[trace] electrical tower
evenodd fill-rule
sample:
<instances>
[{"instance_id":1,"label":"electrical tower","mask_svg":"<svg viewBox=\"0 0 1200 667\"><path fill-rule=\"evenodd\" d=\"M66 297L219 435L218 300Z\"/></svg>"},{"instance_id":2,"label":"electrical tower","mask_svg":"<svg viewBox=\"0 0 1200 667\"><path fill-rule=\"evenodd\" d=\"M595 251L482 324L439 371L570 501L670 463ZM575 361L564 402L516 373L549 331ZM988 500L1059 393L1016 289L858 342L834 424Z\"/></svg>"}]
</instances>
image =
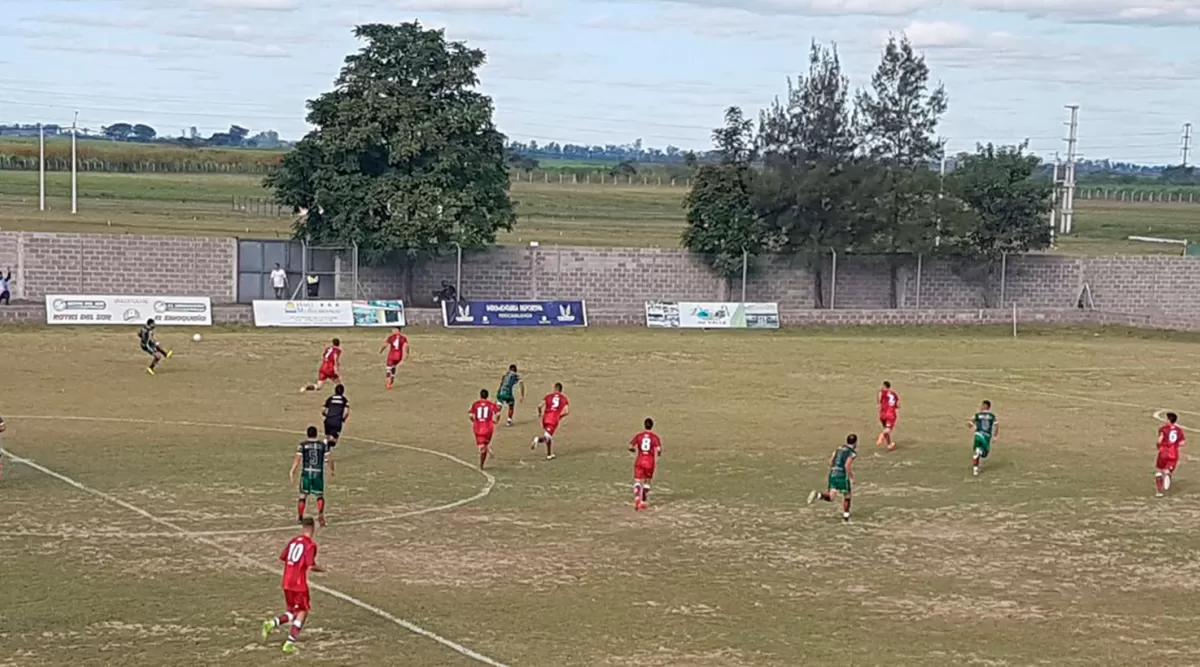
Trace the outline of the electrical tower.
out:
<instances>
[{"instance_id":1,"label":"electrical tower","mask_svg":"<svg viewBox=\"0 0 1200 667\"><path fill-rule=\"evenodd\" d=\"M1053 248L1057 230L1056 226L1061 197L1061 185L1060 178L1061 166L1061 161L1058 153L1056 151L1052 179L1052 204L1049 221L1050 229L1050 244Z\"/></svg>"},{"instance_id":2,"label":"electrical tower","mask_svg":"<svg viewBox=\"0 0 1200 667\"><path fill-rule=\"evenodd\" d=\"M1076 185L1076 170L1078 134L1078 121L1079 105L1067 105L1064 107L1070 111L1070 120L1067 124L1069 129L1066 139L1067 145L1067 154L1064 172L1063 192L1060 230L1061 234L1070 234L1073 230L1073 208Z\"/></svg>"},{"instance_id":3,"label":"electrical tower","mask_svg":"<svg viewBox=\"0 0 1200 667\"><path fill-rule=\"evenodd\" d=\"M1181 151L1182 155L1182 167L1186 169L1188 166L1190 151L1190 146L1192 134L1192 125L1190 122L1183 125L1182 143L1182 147Z\"/></svg>"}]
</instances>

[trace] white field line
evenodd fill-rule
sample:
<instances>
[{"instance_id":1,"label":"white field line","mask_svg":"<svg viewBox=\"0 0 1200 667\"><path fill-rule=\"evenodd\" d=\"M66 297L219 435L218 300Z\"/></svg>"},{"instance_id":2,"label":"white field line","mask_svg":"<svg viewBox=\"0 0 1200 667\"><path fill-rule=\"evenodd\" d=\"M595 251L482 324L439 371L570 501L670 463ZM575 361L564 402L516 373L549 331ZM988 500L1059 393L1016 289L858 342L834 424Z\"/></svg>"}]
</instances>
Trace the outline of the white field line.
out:
<instances>
[{"instance_id":1,"label":"white field line","mask_svg":"<svg viewBox=\"0 0 1200 667\"><path fill-rule=\"evenodd\" d=\"M90 487L34 461L5 451L5 455L14 462L22 464L58 480L76 489L121 507L171 531L168 535L180 536L224 553L232 559L259 570L273 574L277 574L278 568L255 560L203 535L188 532L175 523L157 516L148 511L100 490ZM309 584L312 588L343 601L388 621L412 633L434 641L461 655L491 667L509 667L500 662L343 592L320 584ZM193 422L163 422L110 418L27 416L14 416L9 419L71 419L81 421L110 421L210 427L219 425ZM475 469L469 464L448 454L421 448L359 438L353 439L433 454ZM461 505L487 495L494 485L495 480L490 474L484 473L489 482L482 492L475 497L438 508L444 509ZM238 427L259 430L290 433L292 431L267 427Z\"/></svg>"},{"instance_id":2,"label":"white field line","mask_svg":"<svg viewBox=\"0 0 1200 667\"><path fill-rule=\"evenodd\" d=\"M340 440L351 440L438 456L482 475L486 481L484 486L472 496L445 504L400 513L336 522L337 527L379 523L453 509L482 499L490 494L497 480L489 473L478 469L475 465L446 453L415 446L405 445L355 436L344 435ZM98 417L34 415L12 415L9 420L20 419L102 422L210 428L227 428L289 434L294 434L292 430L274 427L236 425L186 421L175 421ZM177 537L180 532L144 532L140 533L113 531L63 532L37 532L7 531L0 532L2 536L59 538L64 537L101 537L136 538ZM297 528L293 525L251 529L205 531L180 531L190 536L212 537L263 534L293 531Z\"/></svg>"},{"instance_id":3,"label":"white field line","mask_svg":"<svg viewBox=\"0 0 1200 667\"><path fill-rule=\"evenodd\" d=\"M1046 366L1034 367L986 368L966 368L962 367L948 368L909 369L902 368L896 369L892 372L917 374L926 373L1024 373L1061 373L1070 372L1075 373L1098 372L1194 370L1200 369L1200 365L1181 366L1173 365L1162 366L1116 366L1094 367L1050 367Z\"/></svg>"}]
</instances>

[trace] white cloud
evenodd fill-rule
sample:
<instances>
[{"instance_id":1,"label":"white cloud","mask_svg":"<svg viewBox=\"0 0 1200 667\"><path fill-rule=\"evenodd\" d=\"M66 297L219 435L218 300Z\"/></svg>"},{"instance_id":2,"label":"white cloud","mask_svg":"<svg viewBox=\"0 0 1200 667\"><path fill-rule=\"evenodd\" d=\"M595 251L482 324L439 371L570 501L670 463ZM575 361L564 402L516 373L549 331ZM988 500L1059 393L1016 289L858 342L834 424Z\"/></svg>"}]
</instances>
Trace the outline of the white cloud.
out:
<instances>
[{"instance_id":1,"label":"white cloud","mask_svg":"<svg viewBox=\"0 0 1200 667\"><path fill-rule=\"evenodd\" d=\"M401 9L412 11L457 14L483 14L525 16L530 15L530 8L526 0L400 0L395 5Z\"/></svg>"},{"instance_id":2,"label":"white cloud","mask_svg":"<svg viewBox=\"0 0 1200 667\"><path fill-rule=\"evenodd\" d=\"M965 8L970 9L1020 14L1033 18L1045 18L1071 23L1099 23L1125 25L1174 26L1188 24L1200 24L1200 0L965 0Z\"/></svg>"},{"instance_id":3,"label":"white cloud","mask_svg":"<svg viewBox=\"0 0 1200 667\"><path fill-rule=\"evenodd\" d=\"M107 55L148 59L165 58L186 55L192 52L186 50L168 49L152 46L124 46L102 45L91 46L74 43L43 43L34 43L31 48L41 51L52 52L68 52L98 55Z\"/></svg>"},{"instance_id":4,"label":"white cloud","mask_svg":"<svg viewBox=\"0 0 1200 667\"><path fill-rule=\"evenodd\" d=\"M202 8L215 9L257 11L293 11L300 8L300 0L196 0L196 4Z\"/></svg>"},{"instance_id":5,"label":"white cloud","mask_svg":"<svg viewBox=\"0 0 1200 667\"><path fill-rule=\"evenodd\" d=\"M916 49L952 48L974 46L980 37L971 26L955 23L938 21L934 22L912 21L903 31Z\"/></svg>"},{"instance_id":6,"label":"white cloud","mask_svg":"<svg viewBox=\"0 0 1200 667\"><path fill-rule=\"evenodd\" d=\"M99 27L125 29L139 29L150 25L150 15L142 13L120 13L116 14L100 13L52 13L35 16L25 20L35 23L89 27Z\"/></svg>"},{"instance_id":7,"label":"white cloud","mask_svg":"<svg viewBox=\"0 0 1200 667\"><path fill-rule=\"evenodd\" d=\"M770 16L785 15L809 16L907 16L924 9L934 8L942 4L941 0L664 0L669 3L695 6L736 9L751 13Z\"/></svg>"},{"instance_id":8,"label":"white cloud","mask_svg":"<svg viewBox=\"0 0 1200 667\"><path fill-rule=\"evenodd\" d=\"M237 53L243 56L255 58L292 58L292 53L283 47L275 44L248 44L238 49Z\"/></svg>"}]
</instances>

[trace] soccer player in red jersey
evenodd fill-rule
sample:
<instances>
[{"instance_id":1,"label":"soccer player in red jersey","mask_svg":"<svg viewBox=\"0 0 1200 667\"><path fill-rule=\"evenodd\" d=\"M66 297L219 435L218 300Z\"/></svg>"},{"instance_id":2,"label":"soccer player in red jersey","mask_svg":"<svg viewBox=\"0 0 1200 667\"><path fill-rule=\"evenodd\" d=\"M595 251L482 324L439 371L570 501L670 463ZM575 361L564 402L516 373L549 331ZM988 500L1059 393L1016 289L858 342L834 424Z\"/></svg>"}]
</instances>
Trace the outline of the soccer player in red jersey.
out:
<instances>
[{"instance_id":1,"label":"soccer player in red jersey","mask_svg":"<svg viewBox=\"0 0 1200 667\"><path fill-rule=\"evenodd\" d=\"M648 505L648 497L655 470L657 457L661 456L662 444L658 435L653 432L654 423L651 418L645 418L644 423L644 430L636 434L630 441L630 452L636 452L636 457L634 467L634 480L635 510L644 510Z\"/></svg>"},{"instance_id":2,"label":"soccer player in red jersey","mask_svg":"<svg viewBox=\"0 0 1200 667\"><path fill-rule=\"evenodd\" d=\"M397 367L403 363L408 351L408 340L401 332L401 328L397 326L393 328L392 332L379 352L387 352L385 389L391 389L394 384Z\"/></svg>"},{"instance_id":3,"label":"soccer player in red jersey","mask_svg":"<svg viewBox=\"0 0 1200 667\"><path fill-rule=\"evenodd\" d=\"M553 437L562 419L569 415L569 401L563 392L563 384L555 383L553 391L545 396L538 410L544 434L535 438L530 449L536 448L538 444L544 444L547 452L546 459L551 460L555 458L553 451Z\"/></svg>"},{"instance_id":4,"label":"soccer player in red jersey","mask_svg":"<svg viewBox=\"0 0 1200 667\"><path fill-rule=\"evenodd\" d=\"M479 394L480 398L470 408L469 417L472 424L477 446L479 450L480 468L482 470L487 459L490 455L490 443L494 434L495 425L500 420L500 406L489 399L489 392L485 389L481 389Z\"/></svg>"},{"instance_id":5,"label":"soccer player in red jersey","mask_svg":"<svg viewBox=\"0 0 1200 667\"><path fill-rule=\"evenodd\" d=\"M1186 444L1186 437L1182 429L1177 423L1178 416L1172 412L1166 414L1167 422L1158 430L1157 445L1158 450L1155 476L1156 488L1156 497L1163 497L1169 490L1171 483L1171 477L1179 461L1179 448Z\"/></svg>"},{"instance_id":6,"label":"soccer player in red jersey","mask_svg":"<svg viewBox=\"0 0 1200 667\"><path fill-rule=\"evenodd\" d=\"M285 564L282 581L286 610L283 614L262 622L261 637L265 641L274 629L290 624L289 634L282 648L283 653L290 654L297 652L296 642L310 611L310 595L307 578L308 572L326 572L317 562L317 545L313 538L316 527L312 518L305 518L302 522L302 533L287 543L279 558Z\"/></svg>"},{"instance_id":7,"label":"soccer player in red jersey","mask_svg":"<svg viewBox=\"0 0 1200 667\"><path fill-rule=\"evenodd\" d=\"M342 352L340 345L340 339L334 338L331 345L324 350L316 384L307 384L301 389L301 393L308 391L318 391L326 381L331 381L336 384L340 382L340 359Z\"/></svg>"},{"instance_id":8,"label":"soccer player in red jersey","mask_svg":"<svg viewBox=\"0 0 1200 667\"><path fill-rule=\"evenodd\" d=\"M896 445L892 436L897 417L897 412L900 406L898 394L892 390L890 382L884 381L878 395L879 419L883 430L877 439L877 447L886 444L886 449L890 451L895 449Z\"/></svg>"}]
</instances>

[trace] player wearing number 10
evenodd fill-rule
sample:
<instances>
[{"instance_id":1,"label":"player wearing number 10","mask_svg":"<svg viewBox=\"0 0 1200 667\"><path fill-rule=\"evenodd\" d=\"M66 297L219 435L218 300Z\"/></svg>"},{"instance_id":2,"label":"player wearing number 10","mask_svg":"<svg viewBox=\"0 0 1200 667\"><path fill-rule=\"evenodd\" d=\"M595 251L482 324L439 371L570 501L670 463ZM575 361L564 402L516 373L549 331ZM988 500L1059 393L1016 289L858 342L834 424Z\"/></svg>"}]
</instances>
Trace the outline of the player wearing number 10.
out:
<instances>
[{"instance_id":1,"label":"player wearing number 10","mask_svg":"<svg viewBox=\"0 0 1200 667\"><path fill-rule=\"evenodd\" d=\"M657 458L661 456L662 444L658 435L653 432L654 423L651 418L645 418L644 423L644 430L638 433L631 439L629 450L636 453L634 468L634 475L635 511L639 511L647 508L650 487L655 471Z\"/></svg>"},{"instance_id":2,"label":"player wearing number 10","mask_svg":"<svg viewBox=\"0 0 1200 667\"><path fill-rule=\"evenodd\" d=\"M970 424L974 428L973 449L973 475L978 476L983 461L987 459L990 454L990 447L998 433L997 416L991 411L992 403L986 400L982 402L980 411L975 414Z\"/></svg>"},{"instance_id":3,"label":"player wearing number 10","mask_svg":"<svg viewBox=\"0 0 1200 667\"><path fill-rule=\"evenodd\" d=\"M1167 422L1159 429L1157 441L1158 455L1157 455L1155 479L1156 483L1156 497L1163 497L1170 489L1171 479L1179 460L1179 448L1186 444L1186 437L1182 429L1177 423L1178 416L1172 412L1166 414Z\"/></svg>"},{"instance_id":4,"label":"player wearing number 10","mask_svg":"<svg viewBox=\"0 0 1200 667\"><path fill-rule=\"evenodd\" d=\"M282 647L284 653L291 654L296 652L296 641L311 609L307 575L309 571L318 572L326 571L316 562L317 546L314 540L315 526L312 518L302 520L302 533L288 542L279 558L285 565L282 581L286 610L283 614L262 622L261 637L265 641L274 629L290 624L288 637Z\"/></svg>"},{"instance_id":5,"label":"player wearing number 10","mask_svg":"<svg viewBox=\"0 0 1200 667\"><path fill-rule=\"evenodd\" d=\"M480 398L472 404L469 413L469 418L472 423L477 446L479 451L479 466L482 470L487 459L490 455L490 443L493 437L495 426L500 417L500 406L489 399L489 391L482 388L479 393Z\"/></svg>"}]
</instances>

